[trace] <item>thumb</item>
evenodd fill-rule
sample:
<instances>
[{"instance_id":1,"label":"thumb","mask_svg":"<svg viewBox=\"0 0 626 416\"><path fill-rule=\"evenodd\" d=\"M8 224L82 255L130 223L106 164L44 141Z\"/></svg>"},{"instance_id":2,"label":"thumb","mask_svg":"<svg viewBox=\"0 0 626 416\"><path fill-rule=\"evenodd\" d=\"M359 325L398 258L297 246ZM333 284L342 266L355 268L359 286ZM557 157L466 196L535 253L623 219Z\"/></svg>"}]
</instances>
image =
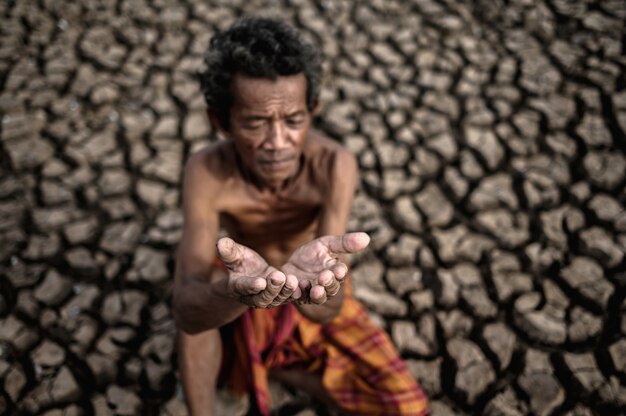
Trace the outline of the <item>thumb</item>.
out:
<instances>
[{"instance_id":1,"label":"thumb","mask_svg":"<svg viewBox=\"0 0 626 416\"><path fill-rule=\"evenodd\" d=\"M242 247L233 240L227 237L219 239L216 245L217 250L217 254L220 260L228 267L233 265L241 261L243 256L243 252Z\"/></svg>"},{"instance_id":2,"label":"thumb","mask_svg":"<svg viewBox=\"0 0 626 416\"><path fill-rule=\"evenodd\" d=\"M362 250L369 246L370 238L365 232L355 232L353 233L348 233L341 236L330 236L322 237L323 242L325 243L331 252L339 254L348 253L354 253Z\"/></svg>"}]
</instances>

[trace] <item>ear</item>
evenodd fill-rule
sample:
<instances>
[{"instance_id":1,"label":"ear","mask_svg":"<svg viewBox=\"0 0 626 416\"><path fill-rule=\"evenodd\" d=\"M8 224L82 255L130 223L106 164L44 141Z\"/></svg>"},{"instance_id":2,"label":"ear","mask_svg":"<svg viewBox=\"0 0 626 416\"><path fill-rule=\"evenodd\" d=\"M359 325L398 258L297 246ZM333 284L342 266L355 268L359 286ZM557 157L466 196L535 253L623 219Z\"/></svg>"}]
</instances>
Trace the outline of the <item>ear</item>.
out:
<instances>
[{"instance_id":1,"label":"ear","mask_svg":"<svg viewBox=\"0 0 626 416\"><path fill-rule=\"evenodd\" d=\"M224 138L228 138L228 132L224 127L220 121L215 110L209 107L206 111L211 125L214 129L218 131L219 135L223 137Z\"/></svg>"},{"instance_id":2,"label":"ear","mask_svg":"<svg viewBox=\"0 0 626 416\"><path fill-rule=\"evenodd\" d=\"M318 98L314 102L313 107L311 113L312 116L318 116L321 110L321 106Z\"/></svg>"}]
</instances>

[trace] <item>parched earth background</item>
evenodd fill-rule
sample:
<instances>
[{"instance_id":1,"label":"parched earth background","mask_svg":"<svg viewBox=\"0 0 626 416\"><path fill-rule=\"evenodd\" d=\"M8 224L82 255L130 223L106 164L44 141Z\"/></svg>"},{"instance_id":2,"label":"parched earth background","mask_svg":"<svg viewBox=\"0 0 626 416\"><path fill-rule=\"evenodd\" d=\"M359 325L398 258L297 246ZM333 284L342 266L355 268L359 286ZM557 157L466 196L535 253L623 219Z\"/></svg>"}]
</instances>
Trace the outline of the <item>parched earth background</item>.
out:
<instances>
[{"instance_id":1,"label":"parched earth background","mask_svg":"<svg viewBox=\"0 0 626 416\"><path fill-rule=\"evenodd\" d=\"M355 294L371 311L373 319L387 330L431 400L432 414L543 415L623 415L626 402L626 196L625 188L626 144L626 6L623 1L505 0L322 1L27 0L0 2L0 414L184 415L175 354L175 329L170 310L175 249L181 234L181 170L187 156L215 138L204 115L205 105L195 77L210 36L247 12L282 16L303 30L325 53L327 75L318 127L357 153L362 175L349 228L371 233L371 249L353 259ZM276 414L325 414L326 410L297 393L277 388Z\"/></svg>"}]
</instances>

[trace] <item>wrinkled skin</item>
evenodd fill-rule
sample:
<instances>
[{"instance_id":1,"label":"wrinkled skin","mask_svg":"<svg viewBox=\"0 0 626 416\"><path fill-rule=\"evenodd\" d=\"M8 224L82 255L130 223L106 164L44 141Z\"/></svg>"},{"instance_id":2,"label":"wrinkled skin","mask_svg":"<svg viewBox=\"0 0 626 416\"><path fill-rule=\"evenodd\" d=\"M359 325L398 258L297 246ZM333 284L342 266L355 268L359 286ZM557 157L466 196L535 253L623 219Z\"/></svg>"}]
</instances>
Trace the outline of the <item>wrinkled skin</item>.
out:
<instances>
[{"instance_id":1,"label":"wrinkled skin","mask_svg":"<svg viewBox=\"0 0 626 416\"><path fill-rule=\"evenodd\" d=\"M322 236L298 248L279 270L271 266L256 252L227 238L220 239L217 245L218 255L228 270L228 287L230 295L248 306L259 308L274 307L289 302L321 304L336 295L347 274L348 266L340 260L340 256L362 250L369 244L369 237L363 233L351 233L340 236Z\"/></svg>"}]
</instances>

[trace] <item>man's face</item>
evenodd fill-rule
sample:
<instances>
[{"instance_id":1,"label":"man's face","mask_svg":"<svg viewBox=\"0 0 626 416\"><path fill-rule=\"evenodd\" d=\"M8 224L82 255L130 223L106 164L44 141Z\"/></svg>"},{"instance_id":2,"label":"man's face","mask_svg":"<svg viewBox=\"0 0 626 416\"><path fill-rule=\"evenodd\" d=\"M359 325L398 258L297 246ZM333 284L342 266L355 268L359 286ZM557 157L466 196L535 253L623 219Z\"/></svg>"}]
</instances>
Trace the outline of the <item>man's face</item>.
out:
<instances>
[{"instance_id":1,"label":"man's face","mask_svg":"<svg viewBox=\"0 0 626 416\"><path fill-rule=\"evenodd\" d=\"M226 134L233 141L246 169L252 172L262 184L274 189L278 188L298 170L302 151L311 121L311 115L306 104L307 81L304 75L282 76L274 80L247 77L237 73L233 78L231 87L232 101L230 112L230 127Z\"/></svg>"}]
</instances>

